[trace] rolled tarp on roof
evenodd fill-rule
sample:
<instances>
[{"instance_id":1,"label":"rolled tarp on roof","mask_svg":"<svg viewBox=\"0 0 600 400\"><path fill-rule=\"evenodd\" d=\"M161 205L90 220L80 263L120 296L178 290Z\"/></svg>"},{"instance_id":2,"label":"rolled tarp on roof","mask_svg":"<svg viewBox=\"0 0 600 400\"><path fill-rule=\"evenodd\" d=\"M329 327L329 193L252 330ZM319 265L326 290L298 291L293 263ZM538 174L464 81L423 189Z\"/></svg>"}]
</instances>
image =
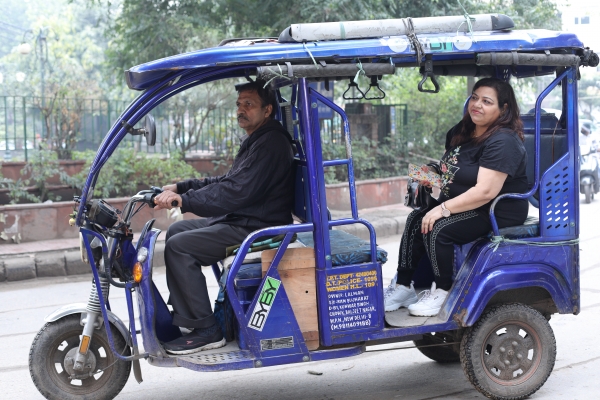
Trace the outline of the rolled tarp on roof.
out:
<instances>
[{"instance_id":1,"label":"rolled tarp on roof","mask_svg":"<svg viewBox=\"0 0 600 400\"><path fill-rule=\"evenodd\" d=\"M293 24L282 32L279 38L279 42L297 42L354 39L406 35L412 30L414 34L436 33L468 32L469 30L465 16L445 16L443 17L432 17L376 20L358 21L348 21L319 23ZM514 27L514 23L510 17L502 14L477 14L471 16L472 31L489 31L510 29Z\"/></svg>"},{"instance_id":2,"label":"rolled tarp on roof","mask_svg":"<svg viewBox=\"0 0 600 400\"><path fill-rule=\"evenodd\" d=\"M362 70L368 76L373 76L394 74L395 70L395 65L388 63L365 63L361 64L349 63L347 64L326 64L325 66L312 64L300 65L282 65L262 66L257 68L257 79L269 80L275 77L304 78L346 77L352 77Z\"/></svg>"},{"instance_id":3,"label":"rolled tarp on roof","mask_svg":"<svg viewBox=\"0 0 600 400\"><path fill-rule=\"evenodd\" d=\"M477 65L499 65L503 66L514 65L545 66L571 66L576 65L582 60L579 56L572 54L550 54L528 53L506 52L493 52L489 53L483 53L477 54Z\"/></svg>"}]
</instances>

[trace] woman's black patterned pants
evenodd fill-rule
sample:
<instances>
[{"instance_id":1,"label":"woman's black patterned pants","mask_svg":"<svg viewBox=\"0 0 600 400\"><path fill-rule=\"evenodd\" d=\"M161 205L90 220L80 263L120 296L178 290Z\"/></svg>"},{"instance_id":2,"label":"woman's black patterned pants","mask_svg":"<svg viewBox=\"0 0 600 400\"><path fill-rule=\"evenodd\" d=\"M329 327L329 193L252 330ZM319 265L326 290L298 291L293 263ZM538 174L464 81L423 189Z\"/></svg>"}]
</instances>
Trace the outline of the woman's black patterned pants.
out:
<instances>
[{"instance_id":1,"label":"woman's black patterned pants","mask_svg":"<svg viewBox=\"0 0 600 400\"><path fill-rule=\"evenodd\" d=\"M397 284L410 286L413 275L419 264L420 260L425 253L429 257L435 278L436 287L448 291L452 285L452 281L454 258L454 244L465 244L485 235L492 229L489 219L481 216L476 211L470 211L454 214L449 217L439 219L434 223L433 230L426 234L421 234L421 227L422 219L429 210L414 210L407 218L404 232L401 240L399 252Z\"/></svg>"}]
</instances>

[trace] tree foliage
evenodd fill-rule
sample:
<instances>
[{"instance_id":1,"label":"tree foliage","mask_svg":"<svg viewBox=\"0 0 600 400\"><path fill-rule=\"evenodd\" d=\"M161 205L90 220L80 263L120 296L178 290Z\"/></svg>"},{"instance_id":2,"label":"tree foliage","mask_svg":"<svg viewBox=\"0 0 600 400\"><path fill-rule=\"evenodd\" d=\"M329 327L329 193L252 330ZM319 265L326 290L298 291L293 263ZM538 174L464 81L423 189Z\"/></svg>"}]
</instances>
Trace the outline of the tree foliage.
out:
<instances>
[{"instance_id":1,"label":"tree foliage","mask_svg":"<svg viewBox=\"0 0 600 400\"><path fill-rule=\"evenodd\" d=\"M29 46L31 52L24 54L16 48L0 59L0 63L3 67L5 78L0 89L4 95L15 96L35 96L33 104L41 112L43 128L38 134L45 136L50 149L55 151L60 159L70 159L79 134L83 103L83 99L103 97L104 91L102 85L102 63L106 42L102 37L102 31L95 27L99 11L87 8L81 0L68 4L66 0L48 2L41 0L30 0L27 11L30 24L21 39ZM20 81L16 78L19 74L25 78Z\"/></svg>"},{"instance_id":2,"label":"tree foliage","mask_svg":"<svg viewBox=\"0 0 600 400\"><path fill-rule=\"evenodd\" d=\"M464 101L466 100L466 77L437 77L440 87L440 92L436 94L422 93L418 91L417 83L422 79L417 69L401 69L397 74L382 81L382 86L389 95L387 101L392 104L403 103L408 105L408 123L404 128L403 134L408 143L409 149L412 153L425 155L438 158L444 152L445 140L445 133L461 119Z\"/></svg>"},{"instance_id":3,"label":"tree foliage","mask_svg":"<svg viewBox=\"0 0 600 400\"><path fill-rule=\"evenodd\" d=\"M461 15L465 12L456 0L432 0L426 1L404 0L309 0L286 2L275 0L180 0L175 2L167 0L122 0L121 13L114 13L114 5L108 0L88 0L88 2L102 4L110 15L107 33L112 41L107 53L110 62L119 73L134 65L160 58L215 45L222 39L228 37L254 37L265 36L276 37L292 23L330 22L354 20L455 15ZM552 0L463 0L462 3L469 13L494 12L504 13L514 18L517 28L548 28L555 29L560 27L560 17Z\"/></svg>"},{"instance_id":4,"label":"tree foliage","mask_svg":"<svg viewBox=\"0 0 600 400\"><path fill-rule=\"evenodd\" d=\"M152 185L174 183L197 175L196 170L184 161L181 153L176 153L165 159L154 157L142 152L138 152L131 148L121 147L115 151L100 173L94 191L95 196L104 197L125 196L137 192L140 187L147 188ZM82 171L73 177L75 186L81 189L84 184L92 162L95 156L95 152L87 151L78 155L80 159L85 159L86 163Z\"/></svg>"}]
</instances>

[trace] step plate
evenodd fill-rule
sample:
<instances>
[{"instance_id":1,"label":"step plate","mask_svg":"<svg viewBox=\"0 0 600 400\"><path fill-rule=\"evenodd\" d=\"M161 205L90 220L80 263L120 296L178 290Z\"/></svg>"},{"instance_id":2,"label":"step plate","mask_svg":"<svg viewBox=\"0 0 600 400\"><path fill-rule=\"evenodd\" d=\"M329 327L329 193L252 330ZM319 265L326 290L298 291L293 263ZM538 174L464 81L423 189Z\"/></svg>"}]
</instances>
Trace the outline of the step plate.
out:
<instances>
[{"instance_id":1,"label":"step plate","mask_svg":"<svg viewBox=\"0 0 600 400\"><path fill-rule=\"evenodd\" d=\"M230 342L225 347L177 357L176 362L178 366L198 371L213 371L236 370L254 367L254 358L249 350L240 350L235 342Z\"/></svg>"}]
</instances>

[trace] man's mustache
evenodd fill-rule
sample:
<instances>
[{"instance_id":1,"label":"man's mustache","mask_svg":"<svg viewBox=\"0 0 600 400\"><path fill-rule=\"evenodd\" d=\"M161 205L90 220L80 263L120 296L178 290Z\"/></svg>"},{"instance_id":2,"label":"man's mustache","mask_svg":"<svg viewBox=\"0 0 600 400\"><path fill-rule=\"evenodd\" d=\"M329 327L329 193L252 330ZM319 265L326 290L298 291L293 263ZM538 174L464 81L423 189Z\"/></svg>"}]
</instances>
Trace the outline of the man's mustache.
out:
<instances>
[{"instance_id":1,"label":"man's mustache","mask_svg":"<svg viewBox=\"0 0 600 400\"><path fill-rule=\"evenodd\" d=\"M243 115L238 115L237 118L238 120L242 119L247 120L249 119Z\"/></svg>"}]
</instances>

